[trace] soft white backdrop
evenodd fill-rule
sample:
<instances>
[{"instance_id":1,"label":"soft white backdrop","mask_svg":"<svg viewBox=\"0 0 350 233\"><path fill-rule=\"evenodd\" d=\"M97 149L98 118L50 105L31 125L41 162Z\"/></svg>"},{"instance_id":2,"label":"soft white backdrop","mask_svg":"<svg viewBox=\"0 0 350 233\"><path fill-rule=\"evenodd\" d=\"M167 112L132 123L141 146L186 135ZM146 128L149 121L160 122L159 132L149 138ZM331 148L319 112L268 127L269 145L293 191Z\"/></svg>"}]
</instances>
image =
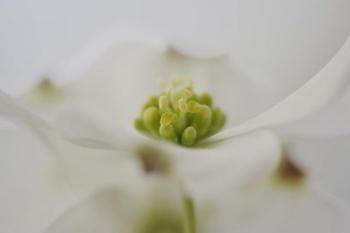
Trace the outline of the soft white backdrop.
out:
<instances>
[{"instance_id":1,"label":"soft white backdrop","mask_svg":"<svg viewBox=\"0 0 350 233\"><path fill-rule=\"evenodd\" d=\"M233 54L235 65L251 77L260 81L276 86L281 89L281 93L289 92L317 72L332 56L350 33L350 0L295 0L291 1L269 0L220 0L216 1L202 0L179 0L175 1L161 0L118 0L102 0L96 1L80 0L0 0L0 87L8 92L19 91L18 81L23 80L28 83L44 75L60 62L77 53L94 39L114 30L150 32L154 35L166 38L188 52L204 55L216 54L227 49Z\"/></svg>"}]
</instances>

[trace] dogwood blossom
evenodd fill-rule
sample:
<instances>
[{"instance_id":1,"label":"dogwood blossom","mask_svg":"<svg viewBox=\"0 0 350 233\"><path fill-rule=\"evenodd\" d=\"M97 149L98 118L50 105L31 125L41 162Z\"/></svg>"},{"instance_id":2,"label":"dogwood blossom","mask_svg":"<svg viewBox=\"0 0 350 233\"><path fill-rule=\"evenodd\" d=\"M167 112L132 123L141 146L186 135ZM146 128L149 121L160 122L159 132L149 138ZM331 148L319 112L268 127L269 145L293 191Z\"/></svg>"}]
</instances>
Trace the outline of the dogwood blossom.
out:
<instances>
[{"instance_id":1,"label":"dogwood blossom","mask_svg":"<svg viewBox=\"0 0 350 233\"><path fill-rule=\"evenodd\" d=\"M1 94L0 103L2 107L0 113L19 124L25 125L40 138L46 149L46 154L51 154L58 165L56 172L65 175L70 183L70 187L82 196L103 187L117 184L122 186L132 180L141 180L138 165L146 173L177 177L196 201L201 203L209 199L246 184L253 185L251 200L259 199L257 205L251 205L255 213L255 207L268 211L271 206L259 208L266 199L255 196L261 191L257 187L269 190L275 195L280 185L276 185L278 178L304 178L303 171L285 156L287 149L273 132L262 129L280 127L292 121L300 119L317 111L328 105L341 94L349 79L350 42L347 42L334 58L313 78L289 97L270 109L240 124L234 121L235 118L242 121L258 113L259 88L237 74L225 56L206 59L191 58L164 46L151 46L140 43L121 43L101 54L87 68L76 81L59 87L46 80L30 93L17 100L13 100L5 94ZM156 80L174 75L191 76L198 89L208 91L227 114L228 128L209 138L194 148L187 148L144 137L135 130L132 123L142 103L154 90ZM333 225L340 226L337 221L343 218L328 218L319 225L311 225L301 219L297 226L306 232L310 229L324 230ZM317 209L321 203L328 215L344 217L343 213L332 215L334 205L326 206L326 199L321 199L309 208L317 222L324 217L318 215ZM317 196L317 192L306 188L297 203L302 203ZM278 197L287 197L287 201L281 201L282 205L293 202L294 198L284 192L278 192ZM275 222L266 221L267 230L290 230L273 226ZM252 219L258 224L250 226L257 229L264 223L264 212L261 220ZM239 203L235 203L228 214L248 208L239 208ZM305 204L299 204L300 208L296 213L309 213L302 210ZM215 231L226 224L219 223ZM248 214L245 222L253 218ZM234 229L234 225L221 231ZM271 219L276 215L272 209ZM75 193L71 199L78 199ZM289 218L284 218L277 225ZM235 223L229 219L228 224ZM287 176L280 175L287 172ZM233 198L233 202L240 199Z\"/></svg>"}]
</instances>

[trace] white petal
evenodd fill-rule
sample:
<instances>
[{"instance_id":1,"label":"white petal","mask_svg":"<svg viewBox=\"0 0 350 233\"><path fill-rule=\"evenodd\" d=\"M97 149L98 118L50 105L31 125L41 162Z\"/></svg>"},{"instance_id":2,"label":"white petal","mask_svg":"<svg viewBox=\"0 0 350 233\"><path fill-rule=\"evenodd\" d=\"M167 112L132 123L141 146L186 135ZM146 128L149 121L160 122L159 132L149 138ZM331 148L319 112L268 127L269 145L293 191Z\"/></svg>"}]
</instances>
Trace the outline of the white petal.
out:
<instances>
[{"instance_id":1,"label":"white petal","mask_svg":"<svg viewBox=\"0 0 350 233\"><path fill-rule=\"evenodd\" d=\"M137 163L129 158L122 159L116 152L90 149L74 145L62 139L48 127L45 121L20 106L4 93L0 93L1 114L19 125L29 126L30 131L24 134L22 128L15 131L1 131L0 149L3 161L1 162L3 175L1 196L2 205L1 220L5 221L1 225L5 231L16 232L30 231L37 232L65 207L70 200L103 186L117 183L121 184L127 182L125 176L129 181L139 176L139 168Z\"/></svg>"},{"instance_id":2,"label":"white petal","mask_svg":"<svg viewBox=\"0 0 350 233\"><path fill-rule=\"evenodd\" d=\"M223 131L211 138L212 141L223 140L258 128L265 127L274 126L290 122L301 118L307 115L317 111L331 103L335 99L340 96L348 84L350 77L350 38L347 41L331 61L314 77L298 90L281 102L275 106L254 118L251 119L242 124L227 130Z\"/></svg>"},{"instance_id":3,"label":"white petal","mask_svg":"<svg viewBox=\"0 0 350 233\"><path fill-rule=\"evenodd\" d=\"M256 115L274 103L266 93L266 88L261 83L255 82L235 67L231 65L229 59L226 57L222 57L222 61L218 60L215 66L211 64L212 68L209 70L204 70L202 75L206 78L206 85L205 90L213 96L214 105L220 107L227 116L227 122L225 127L231 127L247 120Z\"/></svg>"},{"instance_id":4,"label":"white petal","mask_svg":"<svg viewBox=\"0 0 350 233\"><path fill-rule=\"evenodd\" d=\"M341 233L346 233L349 229L348 227L349 213L348 209L335 199L309 187L303 187L299 189L284 189L277 186L267 184L262 186L243 190L235 195L226 196L221 202L221 206L217 207L217 212L212 212L213 221L209 222L208 231L204 232L213 232L213 228L217 232L264 233L292 233L296 232L303 233L317 232L322 233L334 232Z\"/></svg>"},{"instance_id":5,"label":"white petal","mask_svg":"<svg viewBox=\"0 0 350 233\"><path fill-rule=\"evenodd\" d=\"M46 125L45 121L39 117L25 109L20 106L19 105L16 101L1 90L0 91L0 117L8 119L14 121L23 123L31 127L38 127L36 126L40 125L43 127L47 126Z\"/></svg>"},{"instance_id":6,"label":"white petal","mask_svg":"<svg viewBox=\"0 0 350 233\"><path fill-rule=\"evenodd\" d=\"M139 164L128 156L112 151L99 150L76 146L45 131L47 141L42 141L33 131L25 132L21 129L15 129L8 130L2 129L0 133L1 175L0 181L1 185L1 219L4 232L38 232L61 211L78 199L95 190L110 185L123 185L140 178Z\"/></svg>"},{"instance_id":7,"label":"white petal","mask_svg":"<svg viewBox=\"0 0 350 233\"><path fill-rule=\"evenodd\" d=\"M82 130L81 121L93 123L89 133L89 140L97 142L103 138L109 138L112 132L119 141L125 136L125 130L129 131L133 126L133 121L139 114L140 108L150 95L159 93L159 81L176 76L192 77L198 92L207 91L213 95L216 105L222 108L228 115L229 123L238 123L260 112L266 105L263 94L259 92L259 87L232 67L226 56L220 56L209 58L197 58L184 55L179 53L170 47L134 42L119 42L119 43L95 54L93 61L85 65L86 70L78 75L72 70L64 70L57 74L52 74L60 77L55 78L66 79L72 73L76 81L60 87L64 96L52 110L58 114L60 119L65 119L64 122L58 120L58 128L75 137L87 137ZM73 62L70 67L81 66L79 57L75 63ZM86 114L88 119L80 119L76 116L85 117ZM103 127L96 131L93 126ZM95 137L91 138L91 132L95 132ZM26 98L25 102L30 105L30 101ZM84 128L89 127L89 124L84 124ZM99 122L103 119L103 125ZM65 126L68 121L69 127Z\"/></svg>"},{"instance_id":8,"label":"white petal","mask_svg":"<svg viewBox=\"0 0 350 233\"><path fill-rule=\"evenodd\" d=\"M170 211L171 216L178 217L181 206L177 186L172 186L173 183L166 179L160 179L153 177L154 178L142 179L143 183L135 184L131 184L125 189L121 189L117 187L108 188L95 193L93 195L77 204L74 208L69 209L60 217L47 228L46 233L77 233L75 232L93 233L97 232L106 233L124 232L127 233L146 232L146 230L142 231L142 224L152 217L152 212L157 211L161 214L169 214L167 211Z\"/></svg>"},{"instance_id":9,"label":"white petal","mask_svg":"<svg viewBox=\"0 0 350 233\"><path fill-rule=\"evenodd\" d=\"M0 231L15 233L28 232L33 233L42 231L48 222L50 222L74 200L74 196L66 192L55 192L57 187L54 187L52 182L52 174L49 172L52 165L52 158L49 151L30 133L15 128L3 129L0 130L0 190Z\"/></svg>"},{"instance_id":10,"label":"white petal","mask_svg":"<svg viewBox=\"0 0 350 233\"><path fill-rule=\"evenodd\" d=\"M114 122L110 122L110 117L100 112L89 111L82 106L78 106L74 109L67 109L61 112L56 118L53 124L55 126L55 130L66 139L75 144L87 147L101 149L126 150L133 149L135 139L133 136L134 131L122 126L118 120L114 118ZM110 126L114 125L114 127Z\"/></svg>"},{"instance_id":11,"label":"white petal","mask_svg":"<svg viewBox=\"0 0 350 233\"><path fill-rule=\"evenodd\" d=\"M349 154L350 148L349 142L350 138L348 135L347 137L342 137L331 139L306 140L296 139L289 141L288 153L303 167L307 174L313 182L329 192L348 201L350 204L350 188L348 180L350 173L350 158Z\"/></svg>"},{"instance_id":12,"label":"white petal","mask_svg":"<svg viewBox=\"0 0 350 233\"><path fill-rule=\"evenodd\" d=\"M81 117L76 117L79 112L74 111L70 119L65 119L64 114L53 123L51 122L49 117L50 113L49 112L45 119L41 115L49 109L40 108L44 110L34 113L26 108L33 106L21 106L26 102L22 100L19 101L9 96L0 90L0 117L10 122L30 128L34 132L44 141L46 140L47 133L63 138L75 144L87 146L93 148L101 148L110 149L112 148L125 149L130 142L124 133L122 137L116 138L106 134L108 132L102 132L102 130L107 128L94 128L96 123L89 121L88 116ZM74 131L70 131L69 128L73 126L77 129ZM34 111L39 109L33 108ZM103 123L102 119L99 123ZM56 124L58 122L61 124Z\"/></svg>"},{"instance_id":13,"label":"white petal","mask_svg":"<svg viewBox=\"0 0 350 233\"><path fill-rule=\"evenodd\" d=\"M15 100L2 91L0 89L0 120L3 119L15 124L26 128L31 130L31 132L41 139L42 143L46 143L46 147L50 147L45 134L44 131L49 130L50 127L48 122L42 118L19 105L16 100Z\"/></svg>"},{"instance_id":14,"label":"white petal","mask_svg":"<svg viewBox=\"0 0 350 233\"><path fill-rule=\"evenodd\" d=\"M129 152L123 151L99 149L73 144L56 136L48 131L46 134L51 147L54 164L52 171L53 175L56 179L57 184L61 184L65 186L65 188L76 193L82 194L89 193L99 188L110 185L116 184L123 185L139 178L140 174L138 161L134 160ZM128 180L124 178L128 176Z\"/></svg>"},{"instance_id":15,"label":"white petal","mask_svg":"<svg viewBox=\"0 0 350 233\"><path fill-rule=\"evenodd\" d=\"M313 114L309 116L304 119L299 120L290 124L280 126L276 129L282 134L292 137L302 138L330 138L342 136L350 134L350 93L350 89L348 88L345 94L340 99L324 109Z\"/></svg>"},{"instance_id":16,"label":"white petal","mask_svg":"<svg viewBox=\"0 0 350 233\"><path fill-rule=\"evenodd\" d=\"M127 226L126 223L130 221L130 218L135 219L132 212L138 209L132 201L132 198L125 198L125 193L121 192L118 190L110 190L102 192L96 194L69 210L51 224L45 232L48 233L74 233L78 232L87 233L92 233L99 232L101 233L132 232L128 229L132 226Z\"/></svg>"},{"instance_id":17,"label":"white petal","mask_svg":"<svg viewBox=\"0 0 350 233\"><path fill-rule=\"evenodd\" d=\"M228 143L219 144L215 147L186 149L178 149L171 152L176 154L177 163L176 165L180 175L189 191L197 198L209 198L225 191L230 190L246 182L250 182L255 181L270 175L274 170L279 162L281 157L281 148L278 140L275 135L267 131L260 131L253 133L238 137Z\"/></svg>"}]
</instances>

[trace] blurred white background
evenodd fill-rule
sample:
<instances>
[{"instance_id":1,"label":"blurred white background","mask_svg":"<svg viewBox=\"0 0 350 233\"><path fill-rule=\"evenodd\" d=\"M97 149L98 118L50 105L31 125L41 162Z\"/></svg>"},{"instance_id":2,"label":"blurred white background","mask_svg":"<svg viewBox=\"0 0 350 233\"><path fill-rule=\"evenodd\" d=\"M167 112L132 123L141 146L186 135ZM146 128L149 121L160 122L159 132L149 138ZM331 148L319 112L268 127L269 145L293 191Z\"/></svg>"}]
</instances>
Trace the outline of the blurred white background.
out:
<instances>
[{"instance_id":1,"label":"blurred white background","mask_svg":"<svg viewBox=\"0 0 350 233\"><path fill-rule=\"evenodd\" d=\"M141 30L165 38L190 53L204 55L214 55L227 50L232 54L236 66L251 77L259 81L271 84L281 89L281 93L291 91L318 71L334 54L350 33L350 0L293 0L289 1L271 0L220 0L216 1L202 0L179 0L175 1L159 0L101 0L97 1L81 0L0 0L0 87L8 92L18 92L21 88L18 83L29 83L42 76L60 62L76 54L92 41L108 32L116 30L136 31Z\"/></svg>"}]
</instances>

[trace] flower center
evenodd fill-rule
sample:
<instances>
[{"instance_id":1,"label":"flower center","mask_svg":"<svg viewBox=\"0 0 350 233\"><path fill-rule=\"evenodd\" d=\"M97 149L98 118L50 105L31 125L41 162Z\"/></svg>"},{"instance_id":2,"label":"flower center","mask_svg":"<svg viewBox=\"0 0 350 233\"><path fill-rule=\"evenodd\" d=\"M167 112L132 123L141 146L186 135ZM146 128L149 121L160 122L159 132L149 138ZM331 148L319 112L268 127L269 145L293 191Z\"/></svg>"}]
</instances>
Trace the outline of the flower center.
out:
<instances>
[{"instance_id":1,"label":"flower center","mask_svg":"<svg viewBox=\"0 0 350 233\"><path fill-rule=\"evenodd\" d=\"M186 146L193 146L195 143L216 133L224 126L226 120L226 116L218 107L214 107L211 96L207 93L198 94L194 92L192 84L185 85L183 82L173 81L170 87L158 96L151 96L142 108L140 116L135 121L135 127L141 132L150 136L163 139Z\"/></svg>"}]
</instances>

